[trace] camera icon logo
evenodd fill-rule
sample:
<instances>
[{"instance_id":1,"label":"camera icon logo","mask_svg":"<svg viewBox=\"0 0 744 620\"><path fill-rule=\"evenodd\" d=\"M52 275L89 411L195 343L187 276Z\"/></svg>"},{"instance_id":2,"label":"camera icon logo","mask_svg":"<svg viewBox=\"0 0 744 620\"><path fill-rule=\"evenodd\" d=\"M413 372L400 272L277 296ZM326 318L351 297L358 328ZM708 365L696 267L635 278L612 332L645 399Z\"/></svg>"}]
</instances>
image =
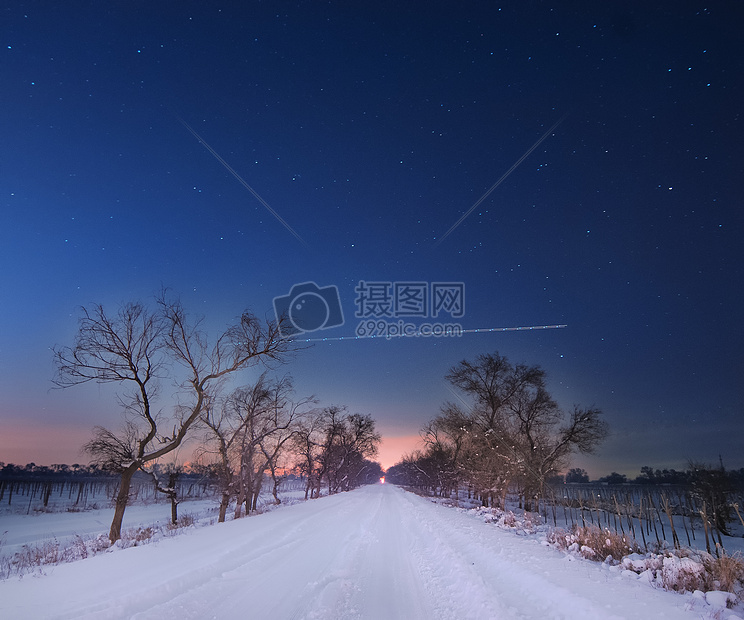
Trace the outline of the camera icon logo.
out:
<instances>
[{"instance_id":1,"label":"camera icon logo","mask_svg":"<svg viewBox=\"0 0 744 620\"><path fill-rule=\"evenodd\" d=\"M293 285L288 295L275 297L273 301L276 317L279 322L282 335L286 337L300 333L332 328L338 326L343 325L344 321L338 288L333 285L321 288L314 282L305 282Z\"/></svg>"}]
</instances>

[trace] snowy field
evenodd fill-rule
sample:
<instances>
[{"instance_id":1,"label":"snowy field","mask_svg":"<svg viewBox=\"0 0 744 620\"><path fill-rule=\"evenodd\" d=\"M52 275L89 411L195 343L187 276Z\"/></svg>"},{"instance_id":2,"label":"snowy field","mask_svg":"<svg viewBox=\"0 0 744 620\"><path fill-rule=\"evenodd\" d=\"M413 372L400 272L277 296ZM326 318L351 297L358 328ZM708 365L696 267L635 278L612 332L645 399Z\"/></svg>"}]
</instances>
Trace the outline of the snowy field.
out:
<instances>
[{"instance_id":1,"label":"snowy field","mask_svg":"<svg viewBox=\"0 0 744 620\"><path fill-rule=\"evenodd\" d=\"M11 512L0 510L0 556L8 556L17 552L25 545L38 545L48 542L59 543L62 547L79 536L85 539L108 533L114 512L112 507L92 509L76 512L67 511L61 505L57 510L46 512L39 511L23 512ZM170 520L171 508L168 499L161 498L159 502L136 503L126 508L121 531L150 527L157 528L166 527ZM186 516L198 524L208 524L217 521L219 497L207 498L181 501L178 505L179 518ZM285 483L280 496L281 502L292 504L304 496L304 487L301 483L291 484ZM274 508L271 493L265 492L260 496L259 511L265 511ZM228 519L233 518L234 502L227 514Z\"/></svg>"},{"instance_id":2,"label":"snowy field","mask_svg":"<svg viewBox=\"0 0 744 620\"><path fill-rule=\"evenodd\" d=\"M0 582L0 618L128 618L189 619L219 618L356 619L564 618L569 619L636 618L736 618L733 612L707 604L703 597L657 590L618 567L589 562L493 526L474 513L445 507L390 485L373 485L351 492L281 507L271 512L210 527L187 529L185 534L126 549L115 549L78 562L47 567L43 573Z\"/></svg>"},{"instance_id":3,"label":"snowy field","mask_svg":"<svg viewBox=\"0 0 744 620\"><path fill-rule=\"evenodd\" d=\"M65 545L78 536L85 538L106 534L109 530L113 514L113 507L75 512L43 512L28 514L0 514L0 555L11 555L19 551L25 545L40 544L53 541ZM141 505L134 505L127 507L124 517L123 530L166 524L170 518L170 504L164 502ZM213 499L192 500L179 503L179 515L188 515L199 521L217 517L217 500Z\"/></svg>"}]
</instances>

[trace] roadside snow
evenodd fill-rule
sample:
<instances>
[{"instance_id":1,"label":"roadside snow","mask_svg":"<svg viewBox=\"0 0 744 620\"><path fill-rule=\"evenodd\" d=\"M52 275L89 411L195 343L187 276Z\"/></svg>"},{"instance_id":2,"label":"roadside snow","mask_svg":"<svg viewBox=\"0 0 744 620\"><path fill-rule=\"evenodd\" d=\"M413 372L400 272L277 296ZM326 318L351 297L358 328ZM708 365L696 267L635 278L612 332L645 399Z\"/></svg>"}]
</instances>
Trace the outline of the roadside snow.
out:
<instances>
[{"instance_id":1,"label":"roadside snow","mask_svg":"<svg viewBox=\"0 0 744 620\"><path fill-rule=\"evenodd\" d=\"M89 618L188 619L248 617L307 619L376 619L545 618L586 619L623 618L688 619L706 617L711 608L704 598L659 591L604 566L579 560L528 538L519 538L460 511L448 509L386 483L286 507L270 513L199 529L149 545L109 552L78 562L48 568L45 575L0 582L0 618Z\"/></svg>"},{"instance_id":2,"label":"roadside snow","mask_svg":"<svg viewBox=\"0 0 744 620\"><path fill-rule=\"evenodd\" d=\"M59 512L23 514L8 514L0 515L0 536L3 542L0 552L4 555L11 555L19 550L25 545L37 544L47 540L53 540L63 545L77 536L85 537L94 537L100 534L108 534L113 514L113 508L70 512ZM146 527L157 523L166 524L170 519L170 504L162 503L128 506L125 512L123 523L123 530L138 527ZM218 511L215 499L199 499L201 500L184 501L179 504L179 515L189 514L196 520L212 516L216 517Z\"/></svg>"}]
</instances>

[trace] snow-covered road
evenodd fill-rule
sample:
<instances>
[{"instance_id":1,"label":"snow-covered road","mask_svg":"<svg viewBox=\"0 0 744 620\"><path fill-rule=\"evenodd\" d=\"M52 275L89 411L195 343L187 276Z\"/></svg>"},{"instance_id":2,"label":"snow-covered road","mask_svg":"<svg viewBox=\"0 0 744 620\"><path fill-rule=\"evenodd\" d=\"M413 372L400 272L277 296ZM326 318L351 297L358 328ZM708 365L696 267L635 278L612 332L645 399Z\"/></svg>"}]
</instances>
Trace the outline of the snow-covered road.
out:
<instances>
[{"instance_id":1,"label":"snow-covered road","mask_svg":"<svg viewBox=\"0 0 744 620\"><path fill-rule=\"evenodd\" d=\"M654 589L589 562L576 561L555 550L489 525L457 510L446 508L390 485L378 485L291 506L262 515L197 530L150 545L107 553L79 562L48 568L48 575L0 582L0 618L127 618L173 620L218 618L285 619L371 619L556 618L585 619L618 618L701 618L684 608L687 598Z\"/></svg>"}]
</instances>

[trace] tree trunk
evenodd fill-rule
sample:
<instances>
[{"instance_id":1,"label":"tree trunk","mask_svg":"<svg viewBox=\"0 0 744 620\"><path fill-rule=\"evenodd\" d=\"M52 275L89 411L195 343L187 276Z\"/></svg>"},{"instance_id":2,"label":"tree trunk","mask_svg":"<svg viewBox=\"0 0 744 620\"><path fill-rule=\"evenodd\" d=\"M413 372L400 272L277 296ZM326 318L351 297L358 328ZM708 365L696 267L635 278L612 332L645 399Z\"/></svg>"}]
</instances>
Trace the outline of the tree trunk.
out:
<instances>
[{"instance_id":1,"label":"tree trunk","mask_svg":"<svg viewBox=\"0 0 744 620\"><path fill-rule=\"evenodd\" d=\"M251 505L251 509L254 513L257 509L257 504L262 487L263 483L264 471L260 471L258 475L254 477L254 487Z\"/></svg>"},{"instance_id":2,"label":"tree trunk","mask_svg":"<svg viewBox=\"0 0 744 620\"><path fill-rule=\"evenodd\" d=\"M278 496L278 487L280 483L277 477L272 474L273 478L273 481L272 494L274 498L275 504L280 505L281 501Z\"/></svg>"},{"instance_id":3,"label":"tree trunk","mask_svg":"<svg viewBox=\"0 0 744 620\"><path fill-rule=\"evenodd\" d=\"M115 511L112 523L110 529L109 538L112 545L121 538L121 530L124 513L128 502L132 479L134 475L139 468L139 463L134 463L122 472L119 490L115 503Z\"/></svg>"},{"instance_id":4,"label":"tree trunk","mask_svg":"<svg viewBox=\"0 0 744 620\"><path fill-rule=\"evenodd\" d=\"M169 475L168 490L169 488L168 496L171 502L171 514L172 524L177 525L178 515L177 507L178 503L177 498L176 484L178 477L178 473L172 471Z\"/></svg>"},{"instance_id":5,"label":"tree trunk","mask_svg":"<svg viewBox=\"0 0 744 620\"><path fill-rule=\"evenodd\" d=\"M177 524L178 516L177 508L178 502L174 494L171 498L171 516L172 524L175 525Z\"/></svg>"},{"instance_id":6,"label":"tree trunk","mask_svg":"<svg viewBox=\"0 0 744 620\"><path fill-rule=\"evenodd\" d=\"M226 512L228 508L230 500L230 494L223 493L220 504L218 522L221 523L225 522L226 518Z\"/></svg>"},{"instance_id":7,"label":"tree trunk","mask_svg":"<svg viewBox=\"0 0 744 620\"><path fill-rule=\"evenodd\" d=\"M240 518L242 513L242 506L246 499L246 495L247 493L242 471L238 476L237 483L236 506L235 510L234 519Z\"/></svg>"}]
</instances>

